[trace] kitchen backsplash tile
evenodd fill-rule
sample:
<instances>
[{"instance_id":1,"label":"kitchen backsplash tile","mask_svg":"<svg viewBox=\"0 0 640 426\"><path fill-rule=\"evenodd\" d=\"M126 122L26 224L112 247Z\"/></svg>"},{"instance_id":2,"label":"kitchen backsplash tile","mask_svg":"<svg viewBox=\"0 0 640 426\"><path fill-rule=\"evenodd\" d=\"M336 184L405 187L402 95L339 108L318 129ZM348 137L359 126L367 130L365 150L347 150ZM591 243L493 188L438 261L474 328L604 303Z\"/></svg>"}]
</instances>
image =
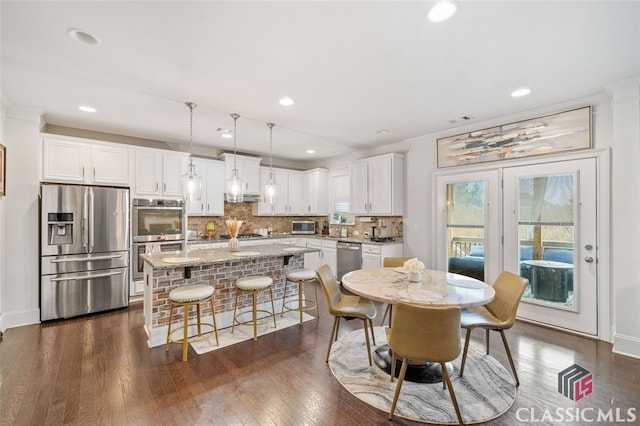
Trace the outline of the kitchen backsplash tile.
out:
<instances>
[{"instance_id":1,"label":"kitchen backsplash tile","mask_svg":"<svg viewBox=\"0 0 640 426\"><path fill-rule=\"evenodd\" d=\"M224 235L228 233L225 226L225 219L234 218L244 221L239 233L258 233L258 229L271 227L274 233L290 233L292 220L311 220L317 222L317 233L321 233L323 221L328 220L328 216L253 216L253 209L254 203L225 203L225 216L206 217L200 216L189 216L188 221L188 229L196 231L199 236L206 232L206 222L213 221L217 235ZM330 236L339 236L342 228L346 228L349 237L355 236L356 231L359 236L371 235L372 226L377 226L379 220L386 220L386 236L402 237L403 231L402 217L370 216L373 222L361 222L358 216L354 225L345 226L339 225L330 225ZM375 235L380 235L378 227Z\"/></svg>"}]
</instances>

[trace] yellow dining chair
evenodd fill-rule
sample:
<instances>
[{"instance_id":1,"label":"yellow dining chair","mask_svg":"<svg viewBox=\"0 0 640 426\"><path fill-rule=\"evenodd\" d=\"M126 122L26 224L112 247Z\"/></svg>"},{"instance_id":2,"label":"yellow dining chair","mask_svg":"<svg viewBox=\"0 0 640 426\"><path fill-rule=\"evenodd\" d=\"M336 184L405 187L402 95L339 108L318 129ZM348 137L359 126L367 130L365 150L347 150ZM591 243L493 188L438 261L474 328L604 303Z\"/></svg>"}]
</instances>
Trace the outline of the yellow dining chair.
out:
<instances>
[{"instance_id":1,"label":"yellow dining chair","mask_svg":"<svg viewBox=\"0 0 640 426\"><path fill-rule=\"evenodd\" d=\"M412 259L409 257L385 257L383 260L383 267L402 267L406 261ZM389 327L391 327L392 316L393 312L393 304L387 304L381 323L382 326L388 314L389 318Z\"/></svg>"},{"instance_id":2,"label":"yellow dining chair","mask_svg":"<svg viewBox=\"0 0 640 426\"><path fill-rule=\"evenodd\" d=\"M495 296L494 300L486 305L462 311L461 317L461 326L466 329L466 336L459 376L463 375L471 332L474 328L483 328L486 332L486 353L489 354L489 331L492 330L500 332L505 349L517 386L519 386L519 381L510 350L504 331L513 326L522 295L529 282L528 280L510 272L504 271L498 277L494 284Z\"/></svg>"},{"instance_id":3,"label":"yellow dining chair","mask_svg":"<svg viewBox=\"0 0 640 426\"><path fill-rule=\"evenodd\" d=\"M396 305L392 328L387 329L388 343L392 351L391 370L391 382L395 378L396 357L402 357L402 365L389 415L389 420L393 417L409 361L422 363L431 362L440 363L442 372L443 386L447 387L460 425L464 424L447 368L445 363L455 360L461 352L460 331L460 308L456 306L441 306L415 305L399 301Z\"/></svg>"},{"instance_id":4,"label":"yellow dining chair","mask_svg":"<svg viewBox=\"0 0 640 426\"><path fill-rule=\"evenodd\" d=\"M326 357L328 363L329 356L333 341L338 339L339 323L340 317L353 317L362 319L364 324L364 330L366 341L369 365L372 365L372 360L369 339L369 329L375 346L372 320L376 315L377 311L375 306L371 300L355 295L346 295L341 292L337 281L333 273L328 265L322 265L316 272L319 280L323 288L327 301L329 313L335 317Z\"/></svg>"}]
</instances>

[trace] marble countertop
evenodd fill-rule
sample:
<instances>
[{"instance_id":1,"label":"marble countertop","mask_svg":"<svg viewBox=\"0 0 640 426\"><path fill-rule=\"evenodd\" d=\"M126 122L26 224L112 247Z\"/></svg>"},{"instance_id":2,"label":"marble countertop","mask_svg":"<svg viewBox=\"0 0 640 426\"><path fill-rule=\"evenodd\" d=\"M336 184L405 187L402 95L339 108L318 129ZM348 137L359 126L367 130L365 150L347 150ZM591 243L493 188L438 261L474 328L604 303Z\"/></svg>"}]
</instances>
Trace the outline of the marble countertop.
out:
<instances>
[{"instance_id":1,"label":"marble countertop","mask_svg":"<svg viewBox=\"0 0 640 426\"><path fill-rule=\"evenodd\" d=\"M191 248L187 250L152 254L144 254L140 256L155 269L170 268L189 266L193 266L221 262L279 256L285 256L301 254L321 251L318 249L294 246L287 244L269 244L267 245L261 245L241 247L241 249L233 252L227 247L222 248L204 249Z\"/></svg>"},{"instance_id":2,"label":"marble countertop","mask_svg":"<svg viewBox=\"0 0 640 426\"><path fill-rule=\"evenodd\" d=\"M402 237L394 237L395 241L390 241L380 242L372 241L367 237L340 237L324 235L319 235L315 234L311 235L295 234L276 234L271 236L261 237L255 237L239 240L242 242L246 241L267 240L273 240L295 238L304 238L325 239L337 241L355 242L358 243L378 245L397 244L402 244L403 240ZM188 245L193 245L211 243L223 243L229 240L217 237L215 238L199 238L195 240L187 240Z\"/></svg>"}]
</instances>

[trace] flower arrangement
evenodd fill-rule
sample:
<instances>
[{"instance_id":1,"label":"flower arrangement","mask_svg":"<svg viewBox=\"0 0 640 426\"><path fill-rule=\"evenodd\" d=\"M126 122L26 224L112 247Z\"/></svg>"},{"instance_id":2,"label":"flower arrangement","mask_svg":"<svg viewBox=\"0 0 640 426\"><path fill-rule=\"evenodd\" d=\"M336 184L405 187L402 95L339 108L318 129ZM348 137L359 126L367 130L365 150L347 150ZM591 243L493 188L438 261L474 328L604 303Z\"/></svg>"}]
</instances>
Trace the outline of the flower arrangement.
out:
<instances>
[{"instance_id":1,"label":"flower arrangement","mask_svg":"<svg viewBox=\"0 0 640 426\"><path fill-rule=\"evenodd\" d=\"M425 268L425 267L424 263L420 261L416 258L413 258L408 260L403 264L403 268L409 272L412 273L420 273L424 272Z\"/></svg>"},{"instance_id":2,"label":"flower arrangement","mask_svg":"<svg viewBox=\"0 0 640 426\"><path fill-rule=\"evenodd\" d=\"M243 221L234 218L232 219L227 219L226 222L226 226L230 236L233 238L236 238L238 234L239 230L242 225Z\"/></svg>"}]
</instances>

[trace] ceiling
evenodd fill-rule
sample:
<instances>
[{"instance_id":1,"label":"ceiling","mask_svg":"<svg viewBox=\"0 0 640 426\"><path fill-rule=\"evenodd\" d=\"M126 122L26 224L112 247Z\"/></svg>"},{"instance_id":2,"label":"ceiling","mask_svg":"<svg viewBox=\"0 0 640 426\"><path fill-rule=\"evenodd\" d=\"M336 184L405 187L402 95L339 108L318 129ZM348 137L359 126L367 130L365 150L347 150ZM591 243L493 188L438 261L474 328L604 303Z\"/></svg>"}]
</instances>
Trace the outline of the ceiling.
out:
<instances>
[{"instance_id":1,"label":"ceiling","mask_svg":"<svg viewBox=\"0 0 640 426\"><path fill-rule=\"evenodd\" d=\"M233 129L230 113L238 113L237 151L266 156L269 152L269 130L265 122L273 122L273 156L294 161L319 160L402 140L471 123L602 93L605 84L640 75L640 1L460 1L456 16L438 25L425 19L432 1L287 1L225 2L5 1L0 2L1 26L2 91L9 103L38 109L49 124L183 144L183 151L189 151L189 112L184 101L197 102L193 120L193 147L233 150L233 139L222 139L220 129ZM101 40L99 47L82 44L67 36L68 28L80 28ZM533 91L528 97L512 98L509 93L523 85ZM285 94L295 100L294 106L282 107L277 101ZM78 111L78 105L90 105L98 110L94 114Z\"/></svg>"}]
</instances>

